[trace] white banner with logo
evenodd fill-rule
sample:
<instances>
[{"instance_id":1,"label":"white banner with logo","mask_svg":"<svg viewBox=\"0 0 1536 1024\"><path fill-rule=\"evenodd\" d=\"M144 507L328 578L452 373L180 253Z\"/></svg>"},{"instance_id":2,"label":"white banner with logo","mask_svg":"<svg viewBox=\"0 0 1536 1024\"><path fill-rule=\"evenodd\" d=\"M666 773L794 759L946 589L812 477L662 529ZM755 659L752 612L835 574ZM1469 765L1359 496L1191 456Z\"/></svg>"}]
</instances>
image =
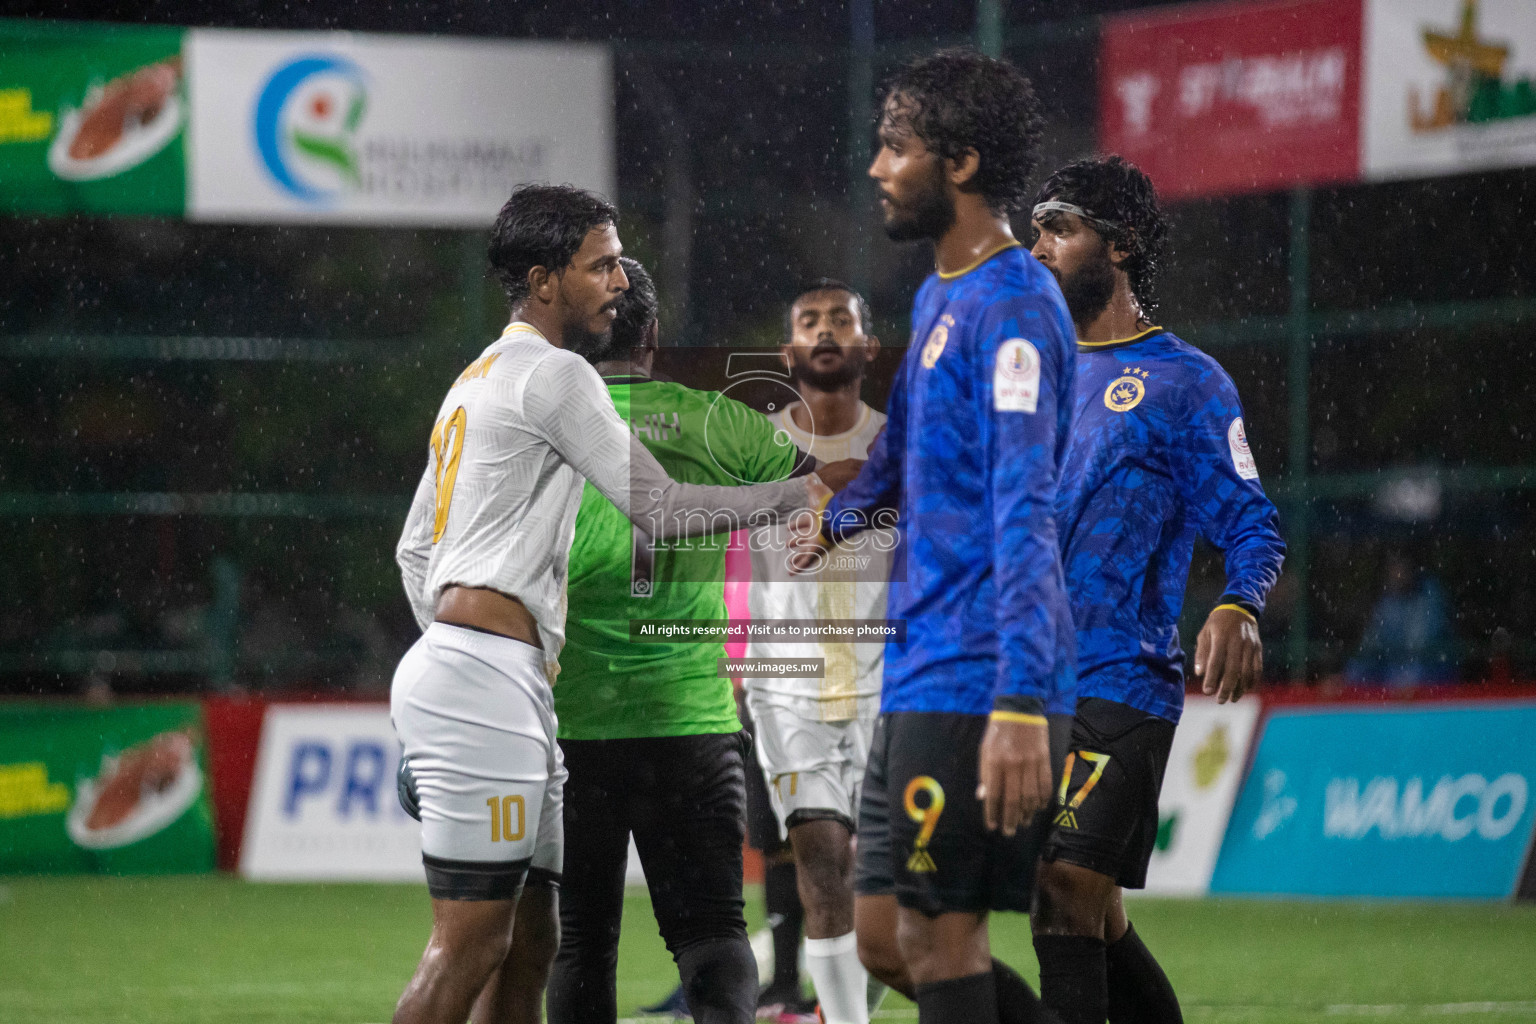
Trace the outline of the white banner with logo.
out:
<instances>
[{"instance_id":1,"label":"white banner with logo","mask_svg":"<svg viewBox=\"0 0 1536 1024\"><path fill-rule=\"evenodd\" d=\"M1367 0L1364 29L1365 69L1362 108L1362 171L1366 178L1390 178L1444 174L1536 163L1536 3L1526 0Z\"/></svg>"},{"instance_id":2,"label":"white banner with logo","mask_svg":"<svg viewBox=\"0 0 1536 1024\"><path fill-rule=\"evenodd\" d=\"M420 826L399 807L395 781L400 751L385 705L274 705L265 712L240 863L240 874L253 880L286 881L362 880L375 881L424 881L420 844Z\"/></svg>"},{"instance_id":3,"label":"white banner with logo","mask_svg":"<svg viewBox=\"0 0 1536 1024\"><path fill-rule=\"evenodd\" d=\"M344 33L191 30L185 45L190 104L187 216L199 220L401 224L488 227L514 186L529 181L566 182L613 196L613 100L610 52L602 45L378 36Z\"/></svg>"},{"instance_id":4,"label":"white banner with logo","mask_svg":"<svg viewBox=\"0 0 1536 1024\"><path fill-rule=\"evenodd\" d=\"M1176 732L1160 796L1158 842L1149 867L1146 891L1163 894L1200 895L1207 892L1239 786L1248 752L1261 709L1258 698L1250 696L1234 704L1220 705L1211 697L1186 697L1185 709Z\"/></svg>"}]
</instances>

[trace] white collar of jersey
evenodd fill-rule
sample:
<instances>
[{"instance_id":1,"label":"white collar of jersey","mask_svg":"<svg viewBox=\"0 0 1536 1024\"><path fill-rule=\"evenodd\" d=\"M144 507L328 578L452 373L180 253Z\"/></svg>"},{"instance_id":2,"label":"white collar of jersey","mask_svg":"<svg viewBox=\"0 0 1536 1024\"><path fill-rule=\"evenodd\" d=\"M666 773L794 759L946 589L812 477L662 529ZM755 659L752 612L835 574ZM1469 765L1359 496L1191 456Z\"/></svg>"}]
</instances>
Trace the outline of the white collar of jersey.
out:
<instances>
[{"instance_id":1,"label":"white collar of jersey","mask_svg":"<svg viewBox=\"0 0 1536 1024\"><path fill-rule=\"evenodd\" d=\"M781 413L781 423L791 434L810 441L839 441L850 437L866 427L873 409L867 404L860 401L860 416L855 425L848 430L834 435L813 434L800 428L792 416L792 409L805 403L796 402L784 408Z\"/></svg>"},{"instance_id":2,"label":"white collar of jersey","mask_svg":"<svg viewBox=\"0 0 1536 1024\"><path fill-rule=\"evenodd\" d=\"M513 321L506 326L501 335L500 339L505 339L514 334L530 334L547 342L547 338L534 326L524 321Z\"/></svg>"}]
</instances>

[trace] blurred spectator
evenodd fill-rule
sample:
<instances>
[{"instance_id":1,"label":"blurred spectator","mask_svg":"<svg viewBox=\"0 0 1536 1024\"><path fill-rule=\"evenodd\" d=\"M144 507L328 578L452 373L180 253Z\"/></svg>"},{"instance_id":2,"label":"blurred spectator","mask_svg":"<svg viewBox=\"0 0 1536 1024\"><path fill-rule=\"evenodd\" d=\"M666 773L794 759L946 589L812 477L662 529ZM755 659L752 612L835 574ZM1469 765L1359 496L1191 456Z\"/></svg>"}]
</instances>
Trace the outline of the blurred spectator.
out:
<instances>
[{"instance_id":1,"label":"blurred spectator","mask_svg":"<svg viewBox=\"0 0 1536 1024\"><path fill-rule=\"evenodd\" d=\"M1383 685L1393 689L1455 681L1456 645L1442 588L1428 572L1416 570L1404 555L1393 553L1387 558L1385 592L1372 610L1358 652L1346 668L1346 681L1358 685Z\"/></svg>"}]
</instances>

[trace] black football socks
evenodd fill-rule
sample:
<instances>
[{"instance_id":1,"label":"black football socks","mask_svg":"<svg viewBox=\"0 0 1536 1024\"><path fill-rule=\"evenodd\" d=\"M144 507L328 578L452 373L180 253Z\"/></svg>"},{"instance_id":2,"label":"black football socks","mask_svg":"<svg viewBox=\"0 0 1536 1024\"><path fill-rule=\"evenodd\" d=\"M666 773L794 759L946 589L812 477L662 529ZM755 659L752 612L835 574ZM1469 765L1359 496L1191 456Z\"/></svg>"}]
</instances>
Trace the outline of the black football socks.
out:
<instances>
[{"instance_id":1,"label":"black football socks","mask_svg":"<svg viewBox=\"0 0 1536 1024\"><path fill-rule=\"evenodd\" d=\"M1063 1024L1105 1024L1108 1014L1108 990L1105 941L1089 936L1055 935L1035 935L1034 944L1041 970L1041 997L1045 1004L1059 1016Z\"/></svg>"},{"instance_id":2,"label":"black football socks","mask_svg":"<svg viewBox=\"0 0 1536 1024\"><path fill-rule=\"evenodd\" d=\"M771 923L774 948L774 976L770 986L776 995L791 994L798 999L800 992L799 953L804 912L798 895L796 867L792 861L777 863L771 862L765 866L764 887L765 908Z\"/></svg>"},{"instance_id":3,"label":"black football socks","mask_svg":"<svg viewBox=\"0 0 1536 1024\"><path fill-rule=\"evenodd\" d=\"M1160 965L1131 926L1121 938L1105 948L1108 989L1108 1019L1111 1024L1183 1024L1181 1009L1172 985Z\"/></svg>"},{"instance_id":4,"label":"black football socks","mask_svg":"<svg viewBox=\"0 0 1536 1024\"><path fill-rule=\"evenodd\" d=\"M998 994L995 972L989 972L920 985L916 986L919 1024L1000 1024L998 1012Z\"/></svg>"},{"instance_id":5,"label":"black football socks","mask_svg":"<svg viewBox=\"0 0 1536 1024\"><path fill-rule=\"evenodd\" d=\"M993 957L992 963L997 995L998 1017L1000 1024L1060 1024L1060 1018L1046 1008L1025 980L1008 965Z\"/></svg>"}]
</instances>

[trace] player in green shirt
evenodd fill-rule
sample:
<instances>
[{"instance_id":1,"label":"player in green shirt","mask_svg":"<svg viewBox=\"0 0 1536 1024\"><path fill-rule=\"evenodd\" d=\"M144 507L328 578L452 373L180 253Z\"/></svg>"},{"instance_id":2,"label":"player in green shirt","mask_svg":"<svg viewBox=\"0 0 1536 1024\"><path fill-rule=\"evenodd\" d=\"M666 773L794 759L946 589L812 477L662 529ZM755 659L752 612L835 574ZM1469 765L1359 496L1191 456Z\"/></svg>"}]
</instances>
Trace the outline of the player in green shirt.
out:
<instances>
[{"instance_id":1,"label":"player in green shirt","mask_svg":"<svg viewBox=\"0 0 1536 1024\"><path fill-rule=\"evenodd\" d=\"M566 850L560 911L562 938L547 997L550 1024L585 1024L616 1019L615 970L629 837L634 834L660 930L676 962L695 1021L745 1024L755 1018L757 975L743 916L742 882L745 764L749 743L737 717L731 681L716 674L721 643L633 643L630 620L725 619L724 562L728 537L719 535L656 547L599 493L588 486L579 509L569 565L567 635L555 697L559 739L569 773L564 804ZM777 480L816 468L766 418L730 398L650 377L658 342L657 301L653 282L640 263L622 260L631 286L620 304L609 349L588 356L607 383L619 414L675 479L692 483L735 484ZM852 475L822 470L822 479L834 488Z\"/></svg>"},{"instance_id":2,"label":"player in green shirt","mask_svg":"<svg viewBox=\"0 0 1536 1024\"><path fill-rule=\"evenodd\" d=\"M567 644L562 653L556 701L560 740L603 740L735 733L741 728L730 682L717 676L718 659L725 656L722 643L631 643L631 620L726 619L724 588L725 554L730 535L715 534L657 546L589 483L583 492L569 564ZM658 325L653 318L635 358L595 360L621 417L677 481L724 486L782 480L810 461L765 416L722 394L649 377ZM627 328L624 318L628 305L645 305L633 280L614 329Z\"/></svg>"}]
</instances>

